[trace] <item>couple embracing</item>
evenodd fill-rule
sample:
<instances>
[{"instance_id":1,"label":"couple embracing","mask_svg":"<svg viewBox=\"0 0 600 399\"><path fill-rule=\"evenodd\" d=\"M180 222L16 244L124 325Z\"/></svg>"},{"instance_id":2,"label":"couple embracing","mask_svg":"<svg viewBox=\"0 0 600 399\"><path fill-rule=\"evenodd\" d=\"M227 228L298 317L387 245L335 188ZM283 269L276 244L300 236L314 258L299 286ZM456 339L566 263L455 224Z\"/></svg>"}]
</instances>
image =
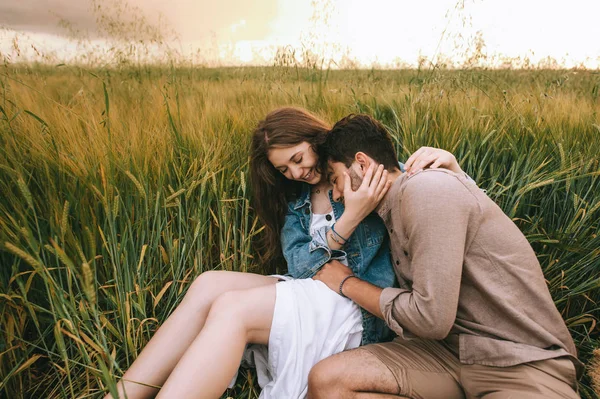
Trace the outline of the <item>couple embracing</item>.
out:
<instances>
[{"instance_id":1,"label":"couple embracing","mask_svg":"<svg viewBox=\"0 0 600 399\"><path fill-rule=\"evenodd\" d=\"M288 274L271 276L219 271L205 272L194 281L181 304L159 329L117 385L121 398L218 398L224 392L244 357L257 367L262 398L577 398L577 379L581 372L573 341L549 294L539 262L527 240L515 225L460 168L454 157L446 151L424 148L412 155L405 165L399 164L390 135L380 123L365 115L350 115L331 127L303 109L283 107L268 114L253 133L250 170L256 211L265 226L271 257L282 253L287 262Z\"/></svg>"}]
</instances>

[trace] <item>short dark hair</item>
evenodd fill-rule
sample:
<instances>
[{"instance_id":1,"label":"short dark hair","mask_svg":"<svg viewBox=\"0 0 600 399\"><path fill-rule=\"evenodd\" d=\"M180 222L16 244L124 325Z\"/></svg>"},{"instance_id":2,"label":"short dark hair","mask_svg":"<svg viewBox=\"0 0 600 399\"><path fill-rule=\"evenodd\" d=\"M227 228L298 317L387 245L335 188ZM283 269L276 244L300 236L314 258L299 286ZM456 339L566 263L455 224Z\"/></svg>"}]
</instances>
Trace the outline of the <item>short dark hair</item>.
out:
<instances>
[{"instance_id":1,"label":"short dark hair","mask_svg":"<svg viewBox=\"0 0 600 399\"><path fill-rule=\"evenodd\" d=\"M390 171L399 168L396 152L390 135L385 127L379 122L370 116L363 114L350 114L336 123L328 134L325 141L321 158L335 162L342 162L348 169L355 160L355 156L357 152L363 152Z\"/></svg>"}]
</instances>

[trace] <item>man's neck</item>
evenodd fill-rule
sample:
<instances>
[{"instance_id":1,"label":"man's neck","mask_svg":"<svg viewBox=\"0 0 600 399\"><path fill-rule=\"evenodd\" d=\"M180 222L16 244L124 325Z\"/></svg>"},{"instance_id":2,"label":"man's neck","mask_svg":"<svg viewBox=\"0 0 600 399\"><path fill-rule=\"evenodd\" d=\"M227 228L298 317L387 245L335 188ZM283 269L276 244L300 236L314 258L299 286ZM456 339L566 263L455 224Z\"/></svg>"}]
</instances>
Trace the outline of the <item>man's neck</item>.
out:
<instances>
[{"instance_id":1,"label":"man's neck","mask_svg":"<svg viewBox=\"0 0 600 399\"><path fill-rule=\"evenodd\" d=\"M395 171L388 171L388 180L392 182L390 187L394 185L395 181L400 177L406 173L398 169L393 170ZM383 203L385 203L389 194L389 189L388 191L384 196L375 209L375 212L379 214Z\"/></svg>"},{"instance_id":2,"label":"man's neck","mask_svg":"<svg viewBox=\"0 0 600 399\"><path fill-rule=\"evenodd\" d=\"M398 178L404 174L405 173L398 169L395 170L390 172L389 170L388 173L388 181L389 179L392 183L393 184L396 180Z\"/></svg>"}]
</instances>

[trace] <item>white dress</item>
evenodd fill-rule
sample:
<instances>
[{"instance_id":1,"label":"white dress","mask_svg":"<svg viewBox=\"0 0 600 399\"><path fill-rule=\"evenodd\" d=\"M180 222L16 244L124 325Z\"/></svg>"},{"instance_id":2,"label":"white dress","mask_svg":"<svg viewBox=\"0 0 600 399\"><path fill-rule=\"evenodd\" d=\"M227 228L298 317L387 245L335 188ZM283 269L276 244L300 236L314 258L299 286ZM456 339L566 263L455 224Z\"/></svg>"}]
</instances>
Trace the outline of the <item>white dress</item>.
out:
<instances>
[{"instance_id":1,"label":"white dress","mask_svg":"<svg viewBox=\"0 0 600 399\"><path fill-rule=\"evenodd\" d=\"M284 276L276 276L287 281L276 283L276 299L268 346L262 345L249 345L245 351L242 363L256 367L259 386L262 388L260 399L300 399L306 397L307 391L308 375L312 367L322 359L344 350L359 347L362 337L362 314L359 306L352 301L339 295L321 282L311 279L294 279ZM311 236L321 226L334 224L333 212L326 214L313 214L310 229ZM229 386L234 386L236 375Z\"/></svg>"}]
</instances>

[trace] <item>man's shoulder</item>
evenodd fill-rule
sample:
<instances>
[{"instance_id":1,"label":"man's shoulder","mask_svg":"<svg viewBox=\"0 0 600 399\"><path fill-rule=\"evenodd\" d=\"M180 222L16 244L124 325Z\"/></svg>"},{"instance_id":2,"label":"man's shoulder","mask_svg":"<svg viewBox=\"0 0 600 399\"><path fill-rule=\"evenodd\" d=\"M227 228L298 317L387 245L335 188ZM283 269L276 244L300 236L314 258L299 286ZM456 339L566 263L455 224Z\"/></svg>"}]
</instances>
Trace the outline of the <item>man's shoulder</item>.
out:
<instances>
[{"instance_id":1,"label":"man's shoulder","mask_svg":"<svg viewBox=\"0 0 600 399\"><path fill-rule=\"evenodd\" d=\"M450 171L439 169L432 169L419 172L405 179L401 188L401 193L396 200L396 210L392 217L401 218L404 223L423 228L428 228L423 224L430 224L434 222L455 223L466 215L480 215L483 209L480 199L474 192L477 187L462 175Z\"/></svg>"},{"instance_id":2,"label":"man's shoulder","mask_svg":"<svg viewBox=\"0 0 600 399\"><path fill-rule=\"evenodd\" d=\"M473 193L470 184L476 186L463 175L444 169L428 169L418 172L411 176L404 174L397 179L390 189L382 206L378 212L382 217L395 208L395 214L415 212L427 204L440 208L457 205L464 207L474 206L479 207L478 202Z\"/></svg>"},{"instance_id":3,"label":"man's shoulder","mask_svg":"<svg viewBox=\"0 0 600 399\"><path fill-rule=\"evenodd\" d=\"M469 193L465 186L468 181L464 175L455 173L446 169L438 168L436 169L427 169L405 178L399 191L402 197L416 195L429 195L454 194L456 195Z\"/></svg>"},{"instance_id":4,"label":"man's shoulder","mask_svg":"<svg viewBox=\"0 0 600 399\"><path fill-rule=\"evenodd\" d=\"M408 176L399 188L395 201L406 214L419 213L431 207L439 209L448 209L449 207L457 209L469 210L480 212L484 207L478 187L464 175L455 173L444 169L433 169L421 171L412 176Z\"/></svg>"}]
</instances>

